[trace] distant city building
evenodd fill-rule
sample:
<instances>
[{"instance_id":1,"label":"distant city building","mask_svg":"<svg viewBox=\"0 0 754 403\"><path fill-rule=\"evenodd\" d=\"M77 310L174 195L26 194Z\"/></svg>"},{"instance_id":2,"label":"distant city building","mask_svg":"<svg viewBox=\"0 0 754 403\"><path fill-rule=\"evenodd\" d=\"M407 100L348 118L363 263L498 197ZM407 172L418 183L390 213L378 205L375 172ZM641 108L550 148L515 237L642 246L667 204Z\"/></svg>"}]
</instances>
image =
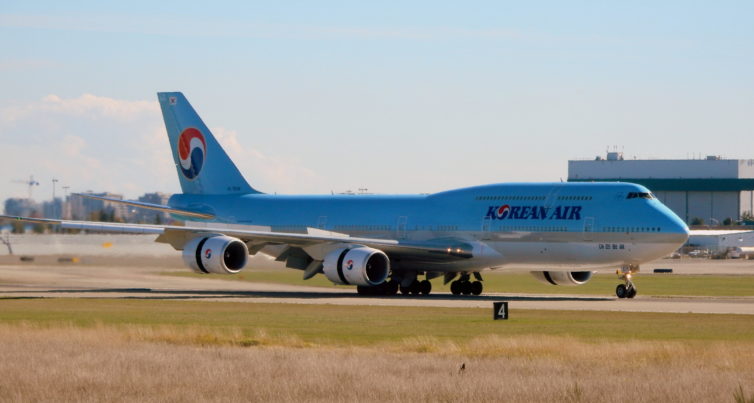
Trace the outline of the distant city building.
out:
<instances>
[{"instance_id":1,"label":"distant city building","mask_svg":"<svg viewBox=\"0 0 754 403\"><path fill-rule=\"evenodd\" d=\"M141 223L167 223L174 221L169 214L157 211L139 208L111 202L72 195L65 198L57 198L39 203L27 198L11 198L4 201L4 212L8 215L33 217L60 218L68 220L98 220ZM155 192L145 194L139 197L138 201L154 204L166 205L171 195L165 193ZM88 194L116 199L123 199L123 195L106 192L96 193L89 191Z\"/></svg>"},{"instance_id":2,"label":"distant city building","mask_svg":"<svg viewBox=\"0 0 754 403\"><path fill-rule=\"evenodd\" d=\"M683 160L625 160L621 152L608 152L607 158L599 157L593 160L572 160L568 162L568 182L613 181L631 182L646 186L666 205L689 224L701 222L714 225L722 224L728 220L737 221L745 214L754 211L754 160L738 160L724 159L718 156L709 156L705 159Z\"/></svg>"},{"instance_id":3,"label":"distant city building","mask_svg":"<svg viewBox=\"0 0 754 403\"><path fill-rule=\"evenodd\" d=\"M124 205L101 200L93 199L77 196L73 196L69 198L71 218L77 220L99 220L104 218L109 221L129 221L133 215L131 207ZM123 195L106 192L100 193L96 193L86 192L98 196L119 199L123 199Z\"/></svg>"},{"instance_id":4,"label":"distant city building","mask_svg":"<svg viewBox=\"0 0 754 403\"><path fill-rule=\"evenodd\" d=\"M25 198L10 198L5 200L4 205L4 211L6 215L33 217L40 217L42 214L42 209L40 205L31 199Z\"/></svg>"},{"instance_id":5,"label":"distant city building","mask_svg":"<svg viewBox=\"0 0 754 403\"><path fill-rule=\"evenodd\" d=\"M165 223L171 220L170 215L166 213L158 211L140 208L136 208L134 217L133 217L136 222L147 223ZM154 204L167 205L171 194L156 192L154 193L147 193L137 199L139 200L137 201Z\"/></svg>"},{"instance_id":6,"label":"distant city building","mask_svg":"<svg viewBox=\"0 0 754 403\"><path fill-rule=\"evenodd\" d=\"M51 201L44 201L42 204L42 213L43 217L52 218L61 218L63 213L64 205L62 198L56 198Z\"/></svg>"}]
</instances>

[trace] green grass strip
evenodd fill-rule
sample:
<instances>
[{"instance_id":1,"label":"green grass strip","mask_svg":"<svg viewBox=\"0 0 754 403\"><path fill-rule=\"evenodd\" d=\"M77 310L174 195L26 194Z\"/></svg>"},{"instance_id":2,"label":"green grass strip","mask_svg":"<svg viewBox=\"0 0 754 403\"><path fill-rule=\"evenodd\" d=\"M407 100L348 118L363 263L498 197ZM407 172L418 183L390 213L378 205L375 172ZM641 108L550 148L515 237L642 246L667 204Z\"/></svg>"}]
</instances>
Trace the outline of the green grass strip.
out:
<instances>
[{"instance_id":1,"label":"green grass strip","mask_svg":"<svg viewBox=\"0 0 754 403\"><path fill-rule=\"evenodd\" d=\"M633 278L641 295L664 296L754 296L754 275L697 275L651 274L640 273ZM541 283L527 273L493 273L484 274L484 282L485 292L498 293L523 293L573 295L592 295L613 296L615 288L620 282L615 274L595 274L587 284L573 287L552 285ZM239 281L325 287L335 286L321 274L309 280L303 280L301 271L288 269L257 271L250 269L235 275L205 275L188 272L168 272L163 274L174 276ZM449 292L449 285L442 285L442 278L432 280L434 291Z\"/></svg>"},{"instance_id":2,"label":"green grass strip","mask_svg":"<svg viewBox=\"0 0 754 403\"><path fill-rule=\"evenodd\" d=\"M704 341L754 341L754 315L685 314L583 311L517 310L514 301L510 305L510 319L506 321L492 321L491 309L311 305L124 299L0 299L0 324L23 323L53 326L63 324L84 327L99 325L198 326L222 329L239 329L250 334L263 330L273 336L293 336L310 343L339 346L348 345L369 345L374 343L398 341L413 337L433 337L458 343L473 337L492 335L503 336L536 335L568 336L588 341L659 340Z\"/></svg>"}]
</instances>

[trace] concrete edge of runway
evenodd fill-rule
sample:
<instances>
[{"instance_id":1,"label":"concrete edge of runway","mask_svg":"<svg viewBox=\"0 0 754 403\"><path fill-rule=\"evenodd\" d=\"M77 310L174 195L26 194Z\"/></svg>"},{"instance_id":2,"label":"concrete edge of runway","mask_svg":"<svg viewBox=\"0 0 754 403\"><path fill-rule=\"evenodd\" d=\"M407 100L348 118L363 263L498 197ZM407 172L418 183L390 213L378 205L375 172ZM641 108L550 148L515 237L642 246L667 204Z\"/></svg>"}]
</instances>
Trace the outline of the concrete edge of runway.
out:
<instances>
[{"instance_id":1,"label":"concrete edge of runway","mask_svg":"<svg viewBox=\"0 0 754 403\"><path fill-rule=\"evenodd\" d=\"M180 260L172 258L154 259L145 255L113 260L101 256L84 264L61 264L48 255L30 264L6 259L0 262L0 298L107 298L171 300L221 301L251 303L325 304L336 305L437 307L448 308L491 308L494 301L508 301L512 309L585 310L640 312L735 314L754 315L754 297L724 297L648 296L640 294L634 299L622 300L612 296L545 294L484 294L480 296L454 296L448 293L435 292L428 296L414 296L370 297L358 296L352 287L326 288L322 287L276 284L164 275L165 271L183 270Z\"/></svg>"}]
</instances>

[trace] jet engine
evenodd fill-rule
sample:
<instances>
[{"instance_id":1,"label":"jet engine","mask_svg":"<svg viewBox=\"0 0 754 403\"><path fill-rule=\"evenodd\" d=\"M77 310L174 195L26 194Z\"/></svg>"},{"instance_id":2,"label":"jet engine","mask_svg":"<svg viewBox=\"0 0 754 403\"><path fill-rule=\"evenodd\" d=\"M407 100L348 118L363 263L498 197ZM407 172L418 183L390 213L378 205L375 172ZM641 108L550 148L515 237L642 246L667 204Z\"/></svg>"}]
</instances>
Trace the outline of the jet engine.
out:
<instances>
[{"instance_id":1,"label":"jet engine","mask_svg":"<svg viewBox=\"0 0 754 403\"><path fill-rule=\"evenodd\" d=\"M377 249L361 246L358 247L337 249L331 252L326 256L323 262L323 272L328 279L337 284L372 286L378 285L384 282L389 274L390 266L389 259L385 253Z\"/></svg>"},{"instance_id":2,"label":"jet engine","mask_svg":"<svg viewBox=\"0 0 754 403\"><path fill-rule=\"evenodd\" d=\"M554 285L567 286L572 286L583 285L591 279L593 272L589 271L575 271L571 272L563 271L534 271L530 273L541 282Z\"/></svg>"},{"instance_id":3,"label":"jet engine","mask_svg":"<svg viewBox=\"0 0 754 403\"><path fill-rule=\"evenodd\" d=\"M246 244L242 241L236 238L220 235L209 235L195 238L191 240L184 246L182 255L185 264L192 269L195 273L235 274L244 268L248 260L249 253Z\"/></svg>"}]
</instances>

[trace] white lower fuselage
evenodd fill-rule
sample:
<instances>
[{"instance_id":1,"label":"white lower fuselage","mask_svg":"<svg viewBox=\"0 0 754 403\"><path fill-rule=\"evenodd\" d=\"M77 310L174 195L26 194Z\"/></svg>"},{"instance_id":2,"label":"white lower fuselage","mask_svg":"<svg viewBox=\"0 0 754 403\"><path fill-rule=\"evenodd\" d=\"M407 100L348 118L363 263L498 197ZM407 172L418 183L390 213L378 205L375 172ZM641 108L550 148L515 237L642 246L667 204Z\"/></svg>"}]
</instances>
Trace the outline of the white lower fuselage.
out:
<instances>
[{"instance_id":1,"label":"white lower fuselage","mask_svg":"<svg viewBox=\"0 0 754 403\"><path fill-rule=\"evenodd\" d=\"M171 200L171 205L210 210L219 218L215 221L231 224L239 224L281 232L305 232L314 229L371 238L392 239L410 243L454 241L464 243L473 257L449 262L439 262L421 259L393 262L393 268L400 270L458 272L478 271L489 268L507 268L537 270L587 270L635 265L665 256L680 247L687 239L688 229L682 221L641 186L623 183L572 183L530 184L526 183L479 186L428 195L406 196L352 195L320 196L281 196L261 194L223 197L180 195Z\"/></svg>"}]
</instances>

